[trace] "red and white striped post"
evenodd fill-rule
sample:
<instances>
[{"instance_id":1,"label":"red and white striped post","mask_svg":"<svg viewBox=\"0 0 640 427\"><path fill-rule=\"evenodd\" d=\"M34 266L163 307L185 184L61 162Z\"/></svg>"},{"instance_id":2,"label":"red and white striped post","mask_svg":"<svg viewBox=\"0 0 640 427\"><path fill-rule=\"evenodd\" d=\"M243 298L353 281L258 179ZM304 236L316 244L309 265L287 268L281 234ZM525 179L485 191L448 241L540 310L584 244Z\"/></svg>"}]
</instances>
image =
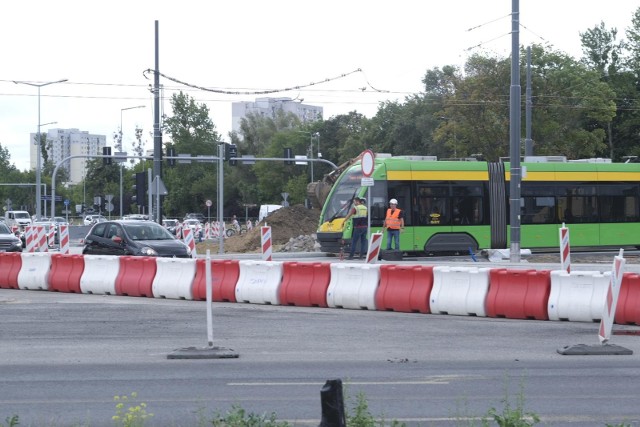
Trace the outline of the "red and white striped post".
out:
<instances>
[{"instance_id":1,"label":"red and white striped post","mask_svg":"<svg viewBox=\"0 0 640 427\"><path fill-rule=\"evenodd\" d=\"M184 238L184 242L191 250L193 256L195 257L196 255L196 247L194 237L192 231L190 227L184 227L182 231Z\"/></svg>"},{"instance_id":2,"label":"red and white striped post","mask_svg":"<svg viewBox=\"0 0 640 427\"><path fill-rule=\"evenodd\" d=\"M272 243L271 226L261 226L261 236L262 258L265 261L272 261Z\"/></svg>"},{"instance_id":3,"label":"red and white striped post","mask_svg":"<svg viewBox=\"0 0 640 427\"><path fill-rule=\"evenodd\" d=\"M570 250L570 246L569 229L565 226L564 222L559 230L560 242L561 268L561 269L567 271L565 272L570 273L571 269Z\"/></svg>"},{"instance_id":4,"label":"red and white striped post","mask_svg":"<svg viewBox=\"0 0 640 427\"><path fill-rule=\"evenodd\" d=\"M614 257L611 276L607 291L605 304L604 304L602 317L599 330L599 339L601 344L605 344L610 338L615 315L620 288L624 272L624 268L626 261L623 257L623 249L620 249L619 255Z\"/></svg>"},{"instance_id":5,"label":"red and white striped post","mask_svg":"<svg viewBox=\"0 0 640 427\"><path fill-rule=\"evenodd\" d=\"M59 254L68 254L70 253L69 230L68 225L59 225Z\"/></svg>"},{"instance_id":6,"label":"red and white striped post","mask_svg":"<svg viewBox=\"0 0 640 427\"><path fill-rule=\"evenodd\" d=\"M48 252L47 237L47 232L44 225L38 225L37 228L37 236L36 251L41 252Z\"/></svg>"},{"instance_id":7,"label":"red and white striped post","mask_svg":"<svg viewBox=\"0 0 640 427\"><path fill-rule=\"evenodd\" d=\"M26 252L35 252L36 245L37 231L35 227L33 226L26 226L25 229L25 238Z\"/></svg>"},{"instance_id":8,"label":"red and white striped post","mask_svg":"<svg viewBox=\"0 0 640 427\"><path fill-rule=\"evenodd\" d=\"M176 226L175 233L177 239L182 239L183 237L183 232L182 234L183 227L182 223L178 222Z\"/></svg>"},{"instance_id":9,"label":"red and white striped post","mask_svg":"<svg viewBox=\"0 0 640 427\"><path fill-rule=\"evenodd\" d=\"M204 228L205 240L209 240L212 238L211 233L211 226L209 222L206 222Z\"/></svg>"},{"instance_id":10,"label":"red and white striped post","mask_svg":"<svg viewBox=\"0 0 640 427\"><path fill-rule=\"evenodd\" d=\"M56 229L54 224L50 224L48 232L48 247L54 247L55 245L55 241Z\"/></svg>"},{"instance_id":11,"label":"red and white striped post","mask_svg":"<svg viewBox=\"0 0 640 427\"><path fill-rule=\"evenodd\" d=\"M370 237L370 241L368 247L366 263L377 263L383 235L382 233L372 233Z\"/></svg>"}]
</instances>

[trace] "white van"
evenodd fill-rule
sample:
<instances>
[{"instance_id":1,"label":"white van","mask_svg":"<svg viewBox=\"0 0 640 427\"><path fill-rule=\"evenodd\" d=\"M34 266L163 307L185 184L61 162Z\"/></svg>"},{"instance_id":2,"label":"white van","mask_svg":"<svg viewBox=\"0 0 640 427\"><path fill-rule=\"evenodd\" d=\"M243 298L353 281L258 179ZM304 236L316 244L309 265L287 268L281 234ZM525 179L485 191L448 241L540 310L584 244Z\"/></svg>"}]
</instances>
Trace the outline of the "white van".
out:
<instances>
[{"instance_id":1,"label":"white van","mask_svg":"<svg viewBox=\"0 0 640 427\"><path fill-rule=\"evenodd\" d=\"M32 223L30 214L26 211L17 211L11 210L5 212L5 223L10 227L14 226L14 225L18 226L22 231L25 226L31 225Z\"/></svg>"},{"instance_id":2,"label":"white van","mask_svg":"<svg viewBox=\"0 0 640 427\"><path fill-rule=\"evenodd\" d=\"M260 222L270 214L275 211L283 207L284 206L278 205L261 205L260 207L258 221Z\"/></svg>"}]
</instances>

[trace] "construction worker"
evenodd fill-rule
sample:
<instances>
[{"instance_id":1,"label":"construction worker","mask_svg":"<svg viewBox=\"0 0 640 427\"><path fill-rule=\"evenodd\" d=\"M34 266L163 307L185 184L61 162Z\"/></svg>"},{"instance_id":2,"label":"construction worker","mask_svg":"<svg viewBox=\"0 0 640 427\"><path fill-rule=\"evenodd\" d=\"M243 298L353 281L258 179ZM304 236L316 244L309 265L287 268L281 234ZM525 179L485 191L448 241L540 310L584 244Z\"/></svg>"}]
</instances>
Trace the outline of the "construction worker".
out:
<instances>
[{"instance_id":1,"label":"construction worker","mask_svg":"<svg viewBox=\"0 0 640 427\"><path fill-rule=\"evenodd\" d=\"M360 259L364 258L367 252L367 233L368 229L367 212L367 208L365 205L365 199L356 197L354 199L354 206L346 217L344 223L346 224L347 220L352 217L353 227L349 259L353 259L355 254L355 249L359 242L360 244Z\"/></svg>"},{"instance_id":2,"label":"construction worker","mask_svg":"<svg viewBox=\"0 0 640 427\"><path fill-rule=\"evenodd\" d=\"M395 241L395 249L400 251L400 231L404 229L404 219L402 210L397 208L398 201L395 198L390 200L389 204L390 206L387 210L384 224L384 228L387 232L387 250L392 250L392 242Z\"/></svg>"}]
</instances>

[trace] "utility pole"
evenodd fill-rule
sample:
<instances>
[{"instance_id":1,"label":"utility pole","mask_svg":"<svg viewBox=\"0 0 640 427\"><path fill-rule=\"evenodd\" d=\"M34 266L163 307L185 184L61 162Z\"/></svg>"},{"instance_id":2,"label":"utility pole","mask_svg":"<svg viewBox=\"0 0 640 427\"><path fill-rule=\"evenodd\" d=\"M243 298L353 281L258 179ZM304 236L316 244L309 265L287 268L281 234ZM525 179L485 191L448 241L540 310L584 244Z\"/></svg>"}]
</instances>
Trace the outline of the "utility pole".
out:
<instances>
[{"instance_id":1,"label":"utility pole","mask_svg":"<svg viewBox=\"0 0 640 427\"><path fill-rule=\"evenodd\" d=\"M154 87L154 123L153 127L154 131L154 143L153 166L153 176L160 177L162 176L162 136L160 128L160 103L159 64L159 23L156 19L155 24L155 64ZM160 224L162 219L162 208L161 203L158 203L156 216Z\"/></svg>"}]
</instances>

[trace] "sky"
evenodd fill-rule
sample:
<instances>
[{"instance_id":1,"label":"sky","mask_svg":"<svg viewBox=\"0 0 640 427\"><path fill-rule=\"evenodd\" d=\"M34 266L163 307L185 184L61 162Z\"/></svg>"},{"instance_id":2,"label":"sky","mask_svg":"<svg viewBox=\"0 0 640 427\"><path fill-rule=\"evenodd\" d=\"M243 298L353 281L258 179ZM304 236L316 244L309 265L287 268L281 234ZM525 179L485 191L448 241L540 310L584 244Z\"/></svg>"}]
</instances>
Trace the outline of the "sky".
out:
<instances>
[{"instance_id":1,"label":"sky","mask_svg":"<svg viewBox=\"0 0 640 427\"><path fill-rule=\"evenodd\" d=\"M159 27L159 72L199 87L232 92L282 91L266 95L246 94L229 95L193 89L163 78L163 113L171 115L169 98L181 90L208 107L217 130L227 142L231 126L231 103L239 101L253 101L258 97L288 97L323 107L325 119L355 111L372 118L383 101L400 101L423 90L422 80L427 70L448 65L462 66L472 53L507 56L511 53L511 22L512 0L468 0L446 1L418 0L326 0L319 2L299 0L184 0L177 2L140 0L99 2L82 0L35 0L4 3L0 19L0 144L9 150L11 161L21 170L29 169L29 134L38 131L38 87L13 83L17 80L40 84L65 79L69 81L40 87L40 122L43 132L52 128L73 128L107 136L107 145L113 145L113 134L123 125L124 150L130 152L136 126L143 128L147 149L153 146L153 121L152 74L143 74L155 66L155 21ZM520 45L545 44L579 59L582 54L579 34L604 22L607 28L617 28L621 39L640 3L636 0L520 0Z\"/></svg>"}]
</instances>

